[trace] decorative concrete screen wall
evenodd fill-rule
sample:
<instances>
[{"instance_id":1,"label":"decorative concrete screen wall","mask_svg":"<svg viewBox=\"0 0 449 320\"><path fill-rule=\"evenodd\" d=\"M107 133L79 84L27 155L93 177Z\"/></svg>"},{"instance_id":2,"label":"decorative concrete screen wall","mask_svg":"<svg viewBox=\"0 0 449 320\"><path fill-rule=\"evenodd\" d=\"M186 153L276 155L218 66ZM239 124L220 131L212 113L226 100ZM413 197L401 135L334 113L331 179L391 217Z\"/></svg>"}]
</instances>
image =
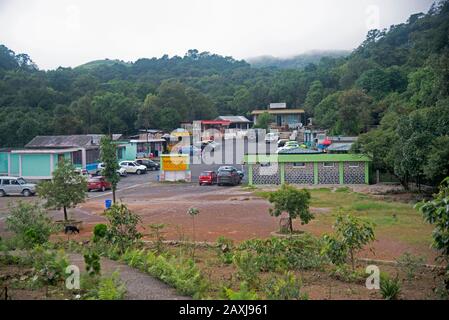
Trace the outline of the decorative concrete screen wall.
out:
<instances>
[{"instance_id":1,"label":"decorative concrete screen wall","mask_svg":"<svg viewBox=\"0 0 449 320\"><path fill-rule=\"evenodd\" d=\"M285 182L291 184L314 184L314 164L310 162L311 163L303 162L296 163L285 163Z\"/></svg>"},{"instance_id":2,"label":"decorative concrete screen wall","mask_svg":"<svg viewBox=\"0 0 449 320\"><path fill-rule=\"evenodd\" d=\"M365 182L365 163L363 162L347 162L345 163L344 164L344 179L343 179L345 184L364 184Z\"/></svg>"},{"instance_id":3,"label":"decorative concrete screen wall","mask_svg":"<svg viewBox=\"0 0 449 320\"><path fill-rule=\"evenodd\" d=\"M261 185L277 185L281 183L280 166L278 163L267 163L263 164L257 163L252 168L252 179L254 184Z\"/></svg>"},{"instance_id":4,"label":"decorative concrete screen wall","mask_svg":"<svg viewBox=\"0 0 449 320\"><path fill-rule=\"evenodd\" d=\"M319 163L318 164L318 183L321 184L338 184L340 183L339 178L339 164L335 162L321 162Z\"/></svg>"},{"instance_id":5,"label":"decorative concrete screen wall","mask_svg":"<svg viewBox=\"0 0 449 320\"><path fill-rule=\"evenodd\" d=\"M248 181L250 185L276 185L284 183L297 184L369 184L369 165L370 159L365 156L357 154L324 154L277 154L266 155L262 154L254 155L245 155L245 162L248 166Z\"/></svg>"}]
</instances>

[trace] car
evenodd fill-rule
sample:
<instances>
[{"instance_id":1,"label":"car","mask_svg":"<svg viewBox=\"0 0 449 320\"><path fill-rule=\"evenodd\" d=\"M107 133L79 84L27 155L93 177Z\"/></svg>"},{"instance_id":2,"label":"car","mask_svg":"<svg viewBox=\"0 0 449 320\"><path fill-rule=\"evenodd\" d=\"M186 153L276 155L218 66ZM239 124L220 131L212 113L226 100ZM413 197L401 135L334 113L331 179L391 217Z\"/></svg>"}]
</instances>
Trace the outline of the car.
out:
<instances>
[{"instance_id":1,"label":"car","mask_svg":"<svg viewBox=\"0 0 449 320\"><path fill-rule=\"evenodd\" d=\"M29 183L24 179L22 177L0 176L0 197L8 195L22 195L26 197L33 195L35 195L36 191L36 184Z\"/></svg>"},{"instance_id":2,"label":"car","mask_svg":"<svg viewBox=\"0 0 449 320\"><path fill-rule=\"evenodd\" d=\"M192 146L183 146L178 149L178 152L181 154L187 154L192 156L195 155L201 154L201 148L196 147L191 145Z\"/></svg>"},{"instance_id":3,"label":"car","mask_svg":"<svg viewBox=\"0 0 449 320\"><path fill-rule=\"evenodd\" d=\"M298 142L294 141L287 141L284 146L279 148L278 148L277 152L298 148L300 147Z\"/></svg>"},{"instance_id":4,"label":"car","mask_svg":"<svg viewBox=\"0 0 449 320\"><path fill-rule=\"evenodd\" d=\"M265 135L265 142L268 143L277 142L279 140L279 136L278 133L270 132Z\"/></svg>"},{"instance_id":5,"label":"car","mask_svg":"<svg viewBox=\"0 0 449 320\"><path fill-rule=\"evenodd\" d=\"M203 171L199 176L199 185L207 184L212 185L217 183L217 173L214 171Z\"/></svg>"},{"instance_id":6,"label":"car","mask_svg":"<svg viewBox=\"0 0 449 320\"><path fill-rule=\"evenodd\" d=\"M127 176L127 172L125 168L121 167L116 171L120 176L124 177ZM104 163L99 163L97 167L97 175L101 175L101 172L104 168Z\"/></svg>"},{"instance_id":7,"label":"car","mask_svg":"<svg viewBox=\"0 0 449 320\"><path fill-rule=\"evenodd\" d=\"M148 159L136 159L136 161L135 161L137 164L146 166L147 169L152 171L156 171L160 169L160 164L152 160Z\"/></svg>"},{"instance_id":8,"label":"car","mask_svg":"<svg viewBox=\"0 0 449 320\"><path fill-rule=\"evenodd\" d=\"M287 139L280 139L278 142L278 148L284 147L287 142L289 142L289 140Z\"/></svg>"},{"instance_id":9,"label":"car","mask_svg":"<svg viewBox=\"0 0 449 320\"><path fill-rule=\"evenodd\" d=\"M241 180L241 176L239 175L238 171L235 167L229 166L223 166L219 168L217 176L217 183L219 186L226 185L236 185L240 184Z\"/></svg>"},{"instance_id":10,"label":"car","mask_svg":"<svg viewBox=\"0 0 449 320\"><path fill-rule=\"evenodd\" d=\"M108 189L111 189L112 187L111 183L104 178L106 177L100 176L89 178L87 184L88 188L88 192L94 190L104 191Z\"/></svg>"},{"instance_id":11,"label":"car","mask_svg":"<svg viewBox=\"0 0 449 320\"><path fill-rule=\"evenodd\" d=\"M121 161L119 164L121 168L125 169L126 173L134 173L138 175L143 174L141 173L146 173L147 169L147 167L139 164L134 161Z\"/></svg>"}]
</instances>

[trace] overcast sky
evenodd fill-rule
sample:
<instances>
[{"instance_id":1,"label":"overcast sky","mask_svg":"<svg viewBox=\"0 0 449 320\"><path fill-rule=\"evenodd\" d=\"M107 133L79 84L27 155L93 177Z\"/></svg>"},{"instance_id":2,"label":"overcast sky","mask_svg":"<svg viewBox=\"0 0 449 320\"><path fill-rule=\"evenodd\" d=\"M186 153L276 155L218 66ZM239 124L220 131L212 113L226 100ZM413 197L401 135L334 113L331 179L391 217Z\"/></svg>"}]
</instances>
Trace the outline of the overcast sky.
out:
<instances>
[{"instance_id":1,"label":"overcast sky","mask_svg":"<svg viewBox=\"0 0 449 320\"><path fill-rule=\"evenodd\" d=\"M316 49L353 49L363 41L368 30L375 27L380 28L403 22L414 12L427 12L433 1L429 0L163 0L0 0L0 43L19 53L28 53L41 69L52 69L61 66L76 66L92 60L108 58L132 61L142 57L159 57L164 54L182 56L189 49L195 48L199 50L231 56L240 59L262 55L289 56Z\"/></svg>"}]
</instances>

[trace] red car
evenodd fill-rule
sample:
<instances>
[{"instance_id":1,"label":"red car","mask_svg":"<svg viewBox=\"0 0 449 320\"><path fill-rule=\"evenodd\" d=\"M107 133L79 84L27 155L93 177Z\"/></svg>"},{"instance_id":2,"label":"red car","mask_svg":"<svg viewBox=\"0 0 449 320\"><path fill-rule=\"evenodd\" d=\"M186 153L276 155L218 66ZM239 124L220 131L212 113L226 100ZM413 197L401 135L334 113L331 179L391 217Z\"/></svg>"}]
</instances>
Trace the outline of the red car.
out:
<instances>
[{"instance_id":1,"label":"red car","mask_svg":"<svg viewBox=\"0 0 449 320\"><path fill-rule=\"evenodd\" d=\"M201 173L199 177L199 185L208 184L210 185L218 183L217 182L217 174L213 171L205 171Z\"/></svg>"},{"instance_id":2,"label":"red car","mask_svg":"<svg viewBox=\"0 0 449 320\"><path fill-rule=\"evenodd\" d=\"M88 191L97 190L105 191L107 189L111 189L112 186L110 182L106 181L106 179L105 178L101 176L97 176L97 177L90 178L88 181Z\"/></svg>"}]
</instances>

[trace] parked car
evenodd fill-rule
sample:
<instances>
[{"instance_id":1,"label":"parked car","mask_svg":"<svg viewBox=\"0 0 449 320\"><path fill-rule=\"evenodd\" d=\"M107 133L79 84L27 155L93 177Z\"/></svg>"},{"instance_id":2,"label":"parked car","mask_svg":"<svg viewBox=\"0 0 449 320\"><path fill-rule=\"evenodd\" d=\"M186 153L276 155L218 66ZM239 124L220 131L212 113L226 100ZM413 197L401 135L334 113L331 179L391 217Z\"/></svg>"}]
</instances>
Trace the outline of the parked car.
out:
<instances>
[{"instance_id":1,"label":"parked car","mask_svg":"<svg viewBox=\"0 0 449 320\"><path fill-rule=\"evenodd\" d=\"M278 147L277 153L281 151L292 149L298 148L300 147L298 142L294 141L287 141L284 146L279 148Z\"/></svg>"},{"instance_id":2,"label":"parked car","mask_svg":"<svg viewBox=\"0 0 449 320\"><path fill-rule=\"evenodd\" d=\"M227 184L230 185L236 185L240 184L241 180L241 176L239 175L238 171L235 167L229 166L223 166L219 168L217 178L217 183L219 186Z\"/></svg>"},{"instance_id":3,"label":"parked car","mask_svg":"<svg viewBox=\"0 0 449 320\"><path fill-rule=\"evenodd\" d=\"M127 173L134 173L139 175L143 173L146 173L147 169L147 167L139 164L134 161L121 161L119 164L121 168L125 169Z\"/></svg>"},{"instance_id":4,"label":"parked car","mask_svg":"<svg viewBox=\"0 0 449 320\"><path fill-rule=\"evenodd\" d=\"M136 161L135 162L140 165L144 165L148 170L156 171L160 169L160 164L152 160L148 159L136 159Z\"/></svg>"},{"instance_id":5,"label":"parked car","mask_svg":"<svg viewBox=\"0 0 449 320\"><path fill-rule=\"evenodd\" d=\"M121 177L127 176L127 172L125 168L121 167L116 171ZM97 175L101 175L101 171L105 168L104 163L99 163L97 167Z\"/></svg>"},{"instance_id":6,"label":"parked car","mask_svg":"<svg viewBox=\"0 0 449 320\"><path fill-rule=\"evenodd\" d=\"M214 171L205 171L201 173L199 177L199 185L207 184L212 185L217 183L217 173Z\"/></svg>"},{"instance_id":7,"label":"parked car","mask_svg":"<svg viewBox=\"0 0 449 320\"><path fill-rule=\"evenodd\" d=\"M27 197L36 194L36 184L29 183L24 179L20 177L0 176L0 197L8 195L22 195Z\"/></svg>"},{"instance_id":8,"label":"parked car","mask_svg":"<svg viewBox=\"0 0 449 320\"><path fill-rule=\"evenodd\" d=\"M280 139L278 142L278 148L284 147L286 143L290 141L291 140L285 139Z\"/></svg>"},{"instance_id":9,"label":"parked car","mask_svg":"<svg viewBox=\"0 0 449 320\"><path fill-rule=\"evenodd\" d=\"M87 183L88 187L88 192L94 190L99 190L104 191L108 189L111 189L112 187L111 183L106 180L105 177L101 176L96 176L96 177L89 178Z\"/></svg>"},{"instance_id":10,"label":"parked car","mask_svg":"<svg viewBox=\"0 0 449 320\"><path fill-rule=\"evenodd\" d=\"M192 156L195 155L201 154L201 149L197 147L190 145L192 146L183 146L179 148L178 152L181 154L187 154Z\"/></svg>"},{"instance_id":11,"label":"parked car","mask_svg":"<svg viewBox=\"0 0 449 320\"><path fill-rule=\"evenodd\" d=\"M279 137L278 133L277 133L270 132L265 135L265 142L268 143L277 142L279 138Z\"/></svg>"}]
</instances>

